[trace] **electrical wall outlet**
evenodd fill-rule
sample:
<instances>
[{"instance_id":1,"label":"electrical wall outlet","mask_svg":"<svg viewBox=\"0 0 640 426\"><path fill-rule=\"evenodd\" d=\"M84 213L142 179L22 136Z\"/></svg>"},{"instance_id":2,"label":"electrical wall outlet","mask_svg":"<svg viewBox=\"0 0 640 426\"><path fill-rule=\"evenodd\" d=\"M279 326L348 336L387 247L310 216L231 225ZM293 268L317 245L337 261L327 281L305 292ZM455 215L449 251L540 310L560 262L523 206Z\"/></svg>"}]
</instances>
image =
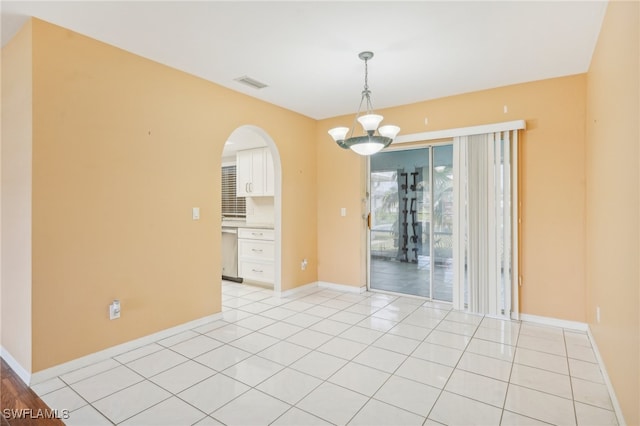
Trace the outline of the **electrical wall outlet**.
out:
<instances>
[{"instance_id":1,"label":"electrical wall outlet","mask_svg":"<svg viewBox=\"0 0 640 426\"><path fill-rule=\"evenodd\" d=\"M306 258L301 262L301 270L306 270L306 268L308 264L308 262Z\"/></svg>"},{"instance_id":2,"label":"electrical wall outlet","mask_svg":"<svg viewBox=\"0 0 640 426\"><path fill-rule=\"evenodd\" d=\"M119 318L121 313L121 308L119 300L115 299L109 306L109 314L110 320L113 320Z\"/></svg>"},{"instance_id":3,"label":"electrical wall outlet","mask_svg":"<svg viewBox=\"0 0 640 426\"><path fill-rule=\"evenodd\" d=\"M596 308L596 322L599 323L600 323L601 319L600 307L598 305Z\"/></svg>"}]
</instances>

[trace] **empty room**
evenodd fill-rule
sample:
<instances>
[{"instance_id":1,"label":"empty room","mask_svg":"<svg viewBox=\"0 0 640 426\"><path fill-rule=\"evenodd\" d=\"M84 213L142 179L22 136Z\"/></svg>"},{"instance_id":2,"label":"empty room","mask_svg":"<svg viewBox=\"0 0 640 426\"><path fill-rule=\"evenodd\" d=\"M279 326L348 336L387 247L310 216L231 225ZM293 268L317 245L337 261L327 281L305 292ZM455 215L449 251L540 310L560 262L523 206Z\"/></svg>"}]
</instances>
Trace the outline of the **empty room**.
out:
<instances>
[{"instance_id":1,"label":"empty room","mask_svg":"<svg viewBox=\"0 0 640 426\"><path fill-rule=\"evenodd\" d=\"M138 1L2 1L0 248L0 355L2 359L2 424L135 425L521 425L640 425L640 2L634 1L519 2L493 1Z\"/></svg>"}]
</instances>

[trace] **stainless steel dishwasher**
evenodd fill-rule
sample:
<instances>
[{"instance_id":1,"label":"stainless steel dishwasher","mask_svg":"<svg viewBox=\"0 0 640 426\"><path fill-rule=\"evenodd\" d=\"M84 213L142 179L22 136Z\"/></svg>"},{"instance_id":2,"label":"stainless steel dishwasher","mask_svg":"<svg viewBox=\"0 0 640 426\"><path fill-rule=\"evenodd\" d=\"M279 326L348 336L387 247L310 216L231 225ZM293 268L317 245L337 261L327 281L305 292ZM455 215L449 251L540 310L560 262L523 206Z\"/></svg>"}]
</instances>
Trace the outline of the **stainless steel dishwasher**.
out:
<instances>
[{"instance_id":1,"label":"stainless steel dishwasher","mask_svg":"<svg viewBox=\"0 0 640 426\"><path fill-rule=\"evenodd\" d=\"M238 251L237 232L237 228L231 227L222 227L222 251L221 255L222 261L222 279L237 282L243 282L242 278L238 277Z\"/></svg>"}]
</instances>

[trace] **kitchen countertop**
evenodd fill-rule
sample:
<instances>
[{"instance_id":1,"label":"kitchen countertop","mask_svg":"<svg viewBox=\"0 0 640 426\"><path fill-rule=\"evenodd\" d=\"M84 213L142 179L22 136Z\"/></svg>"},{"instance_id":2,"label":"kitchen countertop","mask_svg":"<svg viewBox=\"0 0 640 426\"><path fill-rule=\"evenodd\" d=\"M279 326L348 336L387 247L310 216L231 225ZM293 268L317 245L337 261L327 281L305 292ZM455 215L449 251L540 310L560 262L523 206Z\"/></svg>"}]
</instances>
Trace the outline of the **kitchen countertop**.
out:
<instances>
[{"instance_id":1,"label":"kitchen countertop","mask_svg":"<svg viewBox=\"0 0 640 426\"><path fill-rule=\"evenodd\" d=\"M268 229L274 229L274 225L265 223L251 223L247 224L245 220L222 220L222 227L233 228L245 228Z\"/></svg>"}]
</instances>

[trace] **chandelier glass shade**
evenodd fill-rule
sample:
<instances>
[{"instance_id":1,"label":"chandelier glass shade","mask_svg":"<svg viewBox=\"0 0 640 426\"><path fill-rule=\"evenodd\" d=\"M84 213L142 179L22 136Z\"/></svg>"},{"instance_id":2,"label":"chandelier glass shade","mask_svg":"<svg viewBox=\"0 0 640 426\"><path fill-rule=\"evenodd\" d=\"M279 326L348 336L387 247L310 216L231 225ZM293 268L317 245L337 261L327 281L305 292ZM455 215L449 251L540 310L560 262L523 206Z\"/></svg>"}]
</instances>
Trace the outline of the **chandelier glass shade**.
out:
<instances>
[{"instance_id":1,"label":"chandelier glass shade","mask_svg":"<svg viewBox=\"0 0 640 426\"><path fill-rule=\"evenodd\" d=\"M359 53L359 58L365 62L365 81L362 93L360 105L351 129L344 127L331 128L328 132L339 146L345 149L350 149L360 155L366 156L374 154L391 144L393 140L399 132L400 128L394 125L387 125L378 127L383 119L382 115L374 114L371 99L371 92L368 87L368 60L373 57L373 53L368 51ZM360 136L354 136L355 126L356 128L355 120L360 123L364 131L364 135ZM365 108L364 113L362 111L364 103Z\"/></svg>"}]
</instances>

